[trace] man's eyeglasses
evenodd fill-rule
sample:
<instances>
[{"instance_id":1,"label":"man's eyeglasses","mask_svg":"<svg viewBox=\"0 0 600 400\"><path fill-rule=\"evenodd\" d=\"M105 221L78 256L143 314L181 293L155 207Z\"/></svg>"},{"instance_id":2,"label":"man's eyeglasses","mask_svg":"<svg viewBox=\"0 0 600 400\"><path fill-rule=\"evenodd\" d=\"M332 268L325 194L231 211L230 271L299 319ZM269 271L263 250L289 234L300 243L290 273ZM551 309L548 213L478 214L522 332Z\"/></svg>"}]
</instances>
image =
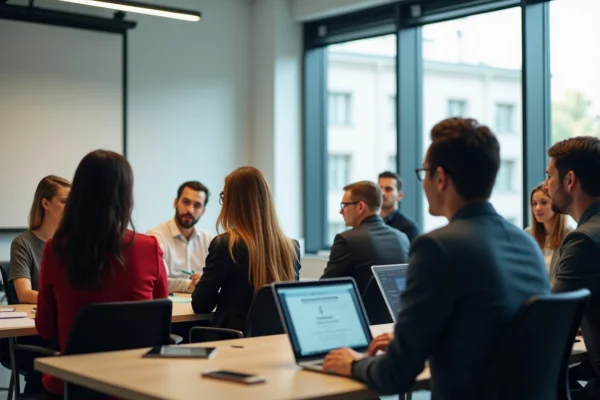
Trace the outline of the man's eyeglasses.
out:
<instances>
[{"instance_id":1,"label":"man's eyeglasses","mask_svg":"<svg viewBox=\"0 0 600 400\"><path fill-rule=\"evenodd\" d=\"M360 201L356 201L352 202L341 202L340 205L340 209L343 211L346 207L350 205L354 205L360 203Z\"/></svg>"},{"instance_id":2,"label":"man's eyeglasses","mask_svg":"<svg viewBox=\"0 0 600 400\"><path fill-rule=\"evenodd\" d=\"M437 167L434 167L430 168L419 168L415 169L415 171L417 178L419 181L423 181L425 179L427 170L428 171L434 171L438 168Z\"/></svg>"},{"instance_id":3,"label":"man's eyeglasses","mask_svg":"<svg viewBox=\"0 0 600 400\"><path fill-rule=\"evenodd\" d=\"M224 192L221 192L219 196L219 203L222 207L223 203L224 197Z\"/></svg>"}]
</instances>

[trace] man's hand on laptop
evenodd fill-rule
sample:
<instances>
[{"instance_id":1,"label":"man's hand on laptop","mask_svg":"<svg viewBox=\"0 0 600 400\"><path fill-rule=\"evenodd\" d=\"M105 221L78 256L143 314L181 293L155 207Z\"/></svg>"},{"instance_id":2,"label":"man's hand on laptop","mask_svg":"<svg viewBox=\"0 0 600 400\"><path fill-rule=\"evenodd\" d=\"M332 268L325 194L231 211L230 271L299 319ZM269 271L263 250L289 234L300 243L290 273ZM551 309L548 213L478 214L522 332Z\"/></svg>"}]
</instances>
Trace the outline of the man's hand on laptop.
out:
<instances>
[{"instance_id":1,"label":"man's hand on laptop","mask_svg":"<svg viewBox=\"0 0 600 400\"><path fill-rule=\"evenodd\" d=\"M363 358L363 355L349 348L341 348L332 351L327 354L324 360L323 367L323 371L334 373L343 376L351 376L352 370L352 363Z\"/></svg>"},{"instance_id":2,"label":"man's hand on laptop","mask_svg":"<svg viewBox=\"0 0 600 400\"><path fill-rule=\"evenodd\" d=\"M368 350L368 355L372 356L376 355L378 351L386 351L389 344L393 339L393 335L390 333L384 333L374 338L370 344Z\"/></svg>"}]
</instances>

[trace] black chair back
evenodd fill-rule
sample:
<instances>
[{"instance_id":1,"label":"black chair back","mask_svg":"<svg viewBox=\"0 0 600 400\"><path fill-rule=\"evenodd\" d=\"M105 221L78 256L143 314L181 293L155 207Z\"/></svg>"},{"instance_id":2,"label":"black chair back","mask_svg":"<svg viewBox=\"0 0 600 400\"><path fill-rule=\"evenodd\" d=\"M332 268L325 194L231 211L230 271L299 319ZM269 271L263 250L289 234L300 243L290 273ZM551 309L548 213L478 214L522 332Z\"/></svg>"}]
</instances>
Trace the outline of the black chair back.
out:
<instances>
[{"instance_id":1,"label":"black chair back","mask_svg":"<svg viewBox=\"0 0 600 400\"><path fill-rule=\"evenodd\" d=\"M247 315L244 328L244 333L245 337L255 337L282 334L285 333L276 305L271 285L263 285L255 295Z\"/></svg>"},{"instance_id":2,"label":"black chair back","mask_svg":"<svg viewBox=\"0 0 600 400\"><path fill-rule=\"evenodd\" d=\"M369 321L371 325L392 323L393 321L380 289L374 277L371 277L362 295L362 299L367 315Z\"/></svg>"},{"instance_id":3,"label":"black chair back","mask_svg":"<svg viewBox=\"0 0 600 400\"><path fill-rule=\"evenodd\" d=\"M569 358L571 354L575 336L591 294L586 288L572 292L532 297L517 314L512 325L508 328L497 349L490 368L481 398L492 400L508 399L515 400L569 400L568 370Z\"/></svg>"},{"instance_id":4,"label":"black chair back","mask_svg":"<svg viewBox=\"0 0 600 400\"><path fill-rule=\"evenodd\" d=\"M81 309L71 330L64 355L81 354L132 349L157 346L170 344L170 335L172 312L172 302L166 298L146 301L104 303L92 304ZM73 385L67 385L68 397L75 398L89 398L106 397L106 395L98 393Z\"/></svg>"},{"instance_id":5,"label":"black chair back","mask_svg":"<svg viewBox=\"0 0 600 400\"><path fill-rule=\"evenodd\" d=\"M4 289L7 299L8 304L11 305L19 304L18 297L14 285L12 281L9 282L9 264L1 265L0 263L0 273L2 278Z\"/></svg>"}]
</instances>

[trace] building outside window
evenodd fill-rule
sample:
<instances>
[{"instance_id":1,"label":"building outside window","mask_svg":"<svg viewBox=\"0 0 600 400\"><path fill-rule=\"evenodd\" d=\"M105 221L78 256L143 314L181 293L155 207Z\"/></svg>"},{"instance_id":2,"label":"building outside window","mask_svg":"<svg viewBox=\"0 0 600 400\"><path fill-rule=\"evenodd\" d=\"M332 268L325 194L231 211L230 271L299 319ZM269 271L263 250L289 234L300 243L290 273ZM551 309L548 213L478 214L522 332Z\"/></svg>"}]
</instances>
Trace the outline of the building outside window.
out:
<instances>
[{"instance_id":1,"label":"building outside window","mask_svg":"<svg viewBox=\"0 0 600 400\"><path fill-rule=\"evenodd\" d=\"M350 125L350 115L351 95L348 93L329 93L328 103L329 125Z\"/></svg>"}]
</instances>

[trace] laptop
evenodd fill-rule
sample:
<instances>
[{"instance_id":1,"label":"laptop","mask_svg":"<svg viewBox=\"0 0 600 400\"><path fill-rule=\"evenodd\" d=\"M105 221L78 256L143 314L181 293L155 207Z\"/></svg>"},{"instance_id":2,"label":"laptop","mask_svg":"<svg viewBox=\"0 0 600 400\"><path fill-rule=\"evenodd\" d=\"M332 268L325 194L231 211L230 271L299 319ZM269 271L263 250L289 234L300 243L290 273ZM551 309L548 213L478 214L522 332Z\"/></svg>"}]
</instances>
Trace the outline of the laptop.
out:
<instances>
[{"instance_id":1,"label":"laptop","mask_svg":"<svg viewBox=\"0 0 600 400\"><path fill-rule=\"evenodd\" d=\"M406 287L406 273L408 264L394 264L392 265L375 265L371 267L373 274L394 322L397 322L397 317L400 311L401 305L400 298Z\"/></svg>"},{"instance_id":2,"label":"laptop","mask_svg":"<svg viewBox=\"0 0 600 400\"><path fill-rule=\"evenodd\" d=\"M274 296L283 326L290 340L296 362L301 367L308 370L323 372L322 366L325 356L332 350L343 347L348 347L358 352L365 353L372 339L371 332L362 301L353 277L315 281L285 282L272 284Z\"/></svg>"}]
</instances>

